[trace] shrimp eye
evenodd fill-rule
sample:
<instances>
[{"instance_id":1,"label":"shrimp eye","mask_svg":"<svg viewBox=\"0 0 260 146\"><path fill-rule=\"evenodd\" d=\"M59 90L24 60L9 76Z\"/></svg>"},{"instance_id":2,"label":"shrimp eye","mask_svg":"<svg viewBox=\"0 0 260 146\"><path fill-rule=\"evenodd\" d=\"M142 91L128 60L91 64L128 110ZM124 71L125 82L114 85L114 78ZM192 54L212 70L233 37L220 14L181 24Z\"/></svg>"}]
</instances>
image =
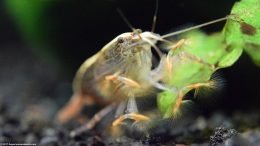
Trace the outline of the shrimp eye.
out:
<instances>
[{"instance_id":1,"label":"shrimp eye","mask_svg":"<svg viewBox=\"0 0 260 146\"><path fill-rule=\"evenodd\" d=\"M123 37L119 37L117 40L118 43L121 44L124 42L124 38Z\"/></svg>"}]
</instances>

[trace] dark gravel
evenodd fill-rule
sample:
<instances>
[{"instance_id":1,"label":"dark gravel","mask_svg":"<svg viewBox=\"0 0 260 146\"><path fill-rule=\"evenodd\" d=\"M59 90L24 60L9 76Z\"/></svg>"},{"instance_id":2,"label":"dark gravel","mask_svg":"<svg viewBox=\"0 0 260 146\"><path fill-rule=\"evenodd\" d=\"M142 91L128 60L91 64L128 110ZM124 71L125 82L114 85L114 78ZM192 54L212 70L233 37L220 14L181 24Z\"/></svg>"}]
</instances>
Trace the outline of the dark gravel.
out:
<instances>
[{"instance_id":1,"label":"dark gravel","mask_svg":"<svg viewBox=\"0 0 260 146\"><path fill-rule=\"evenodd\" d=\"M54 120L35 117L27 120L12 115L4 103L1 103L0 122L0 143L24 143L35 144L43 146L61 146L65 145L72 146L99 146L106 145L117 146L121 145L138 146L147 146L168 145L189 144L193 146L202 146L206 145L217 146L256 146L260 144L260 131L258 125L247 125L247 122L241 124L241 120L237 123L237 114L249 120L254 117L255 122L260 123L260 116L256 117L255 113L251 113L251 114L239 112L236 114L231 116L226 116L221 113L216 113L208 118L200 116L189 120L186 118L177 122L167 121L162 121L150 130L149 135L142 135L140 138L133 135L133 131L126 133L132 133L132 134L121 135L116 137L113 137L106 132L101 130L95 129L94 130L85 132L73 138L69 136L70 130L79 126L78 122L72 122L65 126L61 126L54 123ZM33 117L35 115L26 115L29 117ZM243 129L247 126L247 130L238 130ZM222 119L217 122L216 123L216 119ZM36 114L31 112L26 114Z\"/></svg>"}]
</instances>

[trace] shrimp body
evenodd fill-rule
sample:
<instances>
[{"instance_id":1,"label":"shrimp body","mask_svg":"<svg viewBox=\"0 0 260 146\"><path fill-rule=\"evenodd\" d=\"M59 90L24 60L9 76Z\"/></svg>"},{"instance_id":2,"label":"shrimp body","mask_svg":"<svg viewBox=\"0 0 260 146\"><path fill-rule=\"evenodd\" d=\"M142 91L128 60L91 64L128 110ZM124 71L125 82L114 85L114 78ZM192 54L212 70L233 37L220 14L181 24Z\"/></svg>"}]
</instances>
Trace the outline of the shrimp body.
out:
<instances>
[{"instance_id":1,"label":"shrimp body","mask_svg":"<svg viewBox=\"0 0 260 146\"><path fill-rule=\"evenodd\" d=\"M75 116L78 110L69 114L73 107L81 107L86 104L91 103L105 104L106 105L112 102L119 102L127 99L131 97L140 97L154 93L152 92L154 88L151 83L150 79L150 75L152 68L152 56L151 47L156 44L159 35L155 34L151 32L128 32L119 35L106 45L96 54L85 61L81 66L77 72L73 82L73 88L74 94L72 99L70 103L60 112L59 116L61 121L65 122ZM76 105L72 106L72 105L76 103Z\"/></svg>"},{"instance_id":2,"label":"shrimp body","mask_svg":"<svg viewBox=\"0 0 260 146\"><path fill-rule=\"evenodd\" d=\"M123 100L129 96L129 94L133 94L135 96L142 96L149 92L151 88L150 82L148 77L150 73L152 65L152 60L151 45L146 43L142 41L142 37L146 37L145 35L147 32L139 34L129 33L124 33L118 36L105 46L99 53L95 55L84 63L83 64L76 75L74 83L74 92L82 94L89 94L94 95L98 98L102 98L101 100L109 101L117 99L119 100ZM119 76L133 80L140 85L139 87L128 85L123 83L119 80L110 80L105 77L112 75ZM156 41L152 42L156 44Z\"/></svg>"}]
</instances>

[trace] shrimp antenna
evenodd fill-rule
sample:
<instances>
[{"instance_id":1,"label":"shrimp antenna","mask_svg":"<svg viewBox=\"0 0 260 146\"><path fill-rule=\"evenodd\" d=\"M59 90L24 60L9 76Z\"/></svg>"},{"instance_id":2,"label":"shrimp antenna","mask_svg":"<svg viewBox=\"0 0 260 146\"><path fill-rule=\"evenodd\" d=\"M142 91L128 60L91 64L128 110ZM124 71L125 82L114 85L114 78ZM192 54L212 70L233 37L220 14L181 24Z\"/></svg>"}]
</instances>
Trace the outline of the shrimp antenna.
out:
<instances>
[{"instance_id":1,"label":"shrimp antenna","mask_svg":"<svg viewBox=\"0 0 260 146\"><path fill-rule=\"evenodd\" d=\"M157 16L158 12L159 2L160 1L156 0L155 11L154 13L152 25L151 32L154 32L155 31Z\"/></svg>"},{"instance_id":2,"label":"shrimp antenna","mask_svg":"<svg viewBox=\"0 0 260 146\"><path fill-rule=\"evenodd\" d=\"M123 20L133 32L136 30L133 26L128 20L123 13L120 8L117 8L117 11Z\"/></svg>"},{"instance_id":3,"label":"shrimp antenna","mask_svg":"<svg viewBox=\"0 0 260 146\"><path fill-rule=\"evenodd\" d=\"M195 26L185 29L178 31L163 35L162 37L161 35L161 38L165 38L177 35L185 32L193 30L199 28L212 24L223 21L228 19L230 15L227 16L222 18L221 18L211 21L201 24Z\"/></svg>"}]
</instances>

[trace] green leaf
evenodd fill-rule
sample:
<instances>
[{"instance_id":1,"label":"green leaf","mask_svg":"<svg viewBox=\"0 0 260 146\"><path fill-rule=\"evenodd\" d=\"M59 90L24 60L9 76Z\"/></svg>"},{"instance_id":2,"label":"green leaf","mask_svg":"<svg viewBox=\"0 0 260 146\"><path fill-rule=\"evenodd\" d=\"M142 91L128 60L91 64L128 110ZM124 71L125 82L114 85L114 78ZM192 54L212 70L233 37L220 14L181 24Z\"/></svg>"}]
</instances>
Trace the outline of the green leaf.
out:
<instances>
[{"instance_id":1,"label":"green leaf","mask_svg":"<svg viewBox=\"0 0 260 146\"><path fill-rule=\"evenodd\" d=\"M38 43L47 38L48 28L50 26L46 26L46 14L45 14L49 5L54 2L51 0L6 0L6 5L8 12L12 15L22 31L22 33L26 35L29 39Z\"/></svg>"},{"instance_id":2,"label":"green leaf","mask_svg":"<svg viewBox=\"0 0 260 146\"><path fill-rule=\"evenodd\" d=\"M228 67L232 65L238 60L241 55L243 51L242 47L240 46L242 45L232 44L228 46L224 49L229 53L223 54L223 57L222 57L220 61L219 59L218 66L220 68Z\"/></svg>"},{"instance_id":3,"label":"green leaf","mask_svg":"<svg viewBox=\"0 0 260 146\"><path fill-rule=\"evenodd\" d=\"M165 118L169 118L172 114L172 107L175 103L177 98L177 93L172 92L168 91L164 91L164 92L159 93L157 97L157 99L158 107L161 113L163 113L163 117Z\"/></svg>"},{"instance_id":4,"label":"green leaf","mask_svg":"<svg viewBox=\"0 0 260 146\"><path fill-rule=\"evenodd\" d=\"M251 57L255 63L256 65L260 66L260 45L254 44L247 44L245 50Z\"/></svg>"},{"instance_id":5,"label":"green leaf","mask_svg":"<svg viewBox=\"0 0 260 146\"><path fill-rule=\"evenodd\" d=\"M206 62L212 65L216 64L220 60L222 56L225 52L226 51L222 49L226 47L226 46L223 42L223 35L220 33L216 33L211 35L207 35L201 31L194 31L182 36L186 41L185 45L183 47L184 50Z\"/></svg>"},{"instance_id":6,"label":"green leaf","mask_svg":"<svg viewBox=\"0 0 260 146\"><path fill-rule=\"evenodd\" d=\"M258 0L242 0L239 2L235 3L231 11L231 19L228 20L223 30L223 31L225 38L226 43L236 48L240 47L245 49L245 50L251 57L255 62L256 64L260 65L260 29L260 1Z\"/></svg>"},{"instance_id":7,"label":"green leaf","mask_svg":"<svg viewBox=\"0 0 260 146\"><path fill-rule=\"evenodd\" d=\"M184 47L185 51L187 51L195 56L199 58L203 61L212 65L214 65L218 68L222 68L230 66L237 61L237 60L241 55L243 50L242 49L241 45L236 43L228 44L225 43L223 33L216 33L211 35L207 35L204 33L200 31L197 31L189 33L183 37L187 39L187 43Z\"/></svg>"},{"instance_id":8,"label":"green leaf","mask_svg":"<svg viewBox=\"0 0 260 146\"><path fill-rule=\"evenodd\" d=\"M57 5L60 1L52 0L5 0L5 5L7 11L13 19L20 31L22 35L27 42L34 47L30 47L34 52L44 58L47 58L53 62L61 62L56 58L60 58L62 52L60 51L57 39L53 39L56 37L56 33L52 30L56 30L56 21L51 17L50 13L53 7L53 6Z\"/></svg>"},{"instance_id":9,"label":"green leaf","mask_svg":"<svg viewBox=\"0 0 260 146\"><path fill-rule=\"evenodd\" d=\"M177 89L175 92L185 89L183 92L184 95L191 90L186 88L184 88L190 85L196 83L204 83L210 80L213 73L219 68L227 67L232 65L240 56L243 50L239 44L238 46L235 44L229 45L225 44L224 38L222 33L217 33L210 35L205 34L201 31L194 31L181 36L185 39L185 43L179 48L174 49L169 52L168 56L170 60L172 67L173 68L169 71L166 65L163 75L163 83L170 87L173 87ZM157 102L160 110L166 119L171 116L178 93L172 93L168 91L165 91L158 94L158 98ZM161 64L167 64L166 59L164 59Z\"/></svg>"}]
</instances>

